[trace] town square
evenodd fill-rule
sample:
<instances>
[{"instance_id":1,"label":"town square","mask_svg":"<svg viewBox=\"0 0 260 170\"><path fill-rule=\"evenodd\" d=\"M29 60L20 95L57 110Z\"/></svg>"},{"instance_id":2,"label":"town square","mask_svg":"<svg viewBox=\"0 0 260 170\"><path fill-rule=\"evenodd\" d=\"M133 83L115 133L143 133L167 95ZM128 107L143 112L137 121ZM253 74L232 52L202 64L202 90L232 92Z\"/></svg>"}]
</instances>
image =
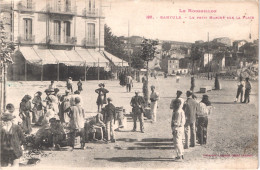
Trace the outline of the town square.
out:
<instances>
[{"instance_id":1,"label":"town square","mask_svg":"<svg viewBox=\"0 0 260 170\"><path fill-rule=\"evenodd\" d=\"M176 1L167 0L162 2L137 0L120 1L116 0L0 0L1 27L0 80L1 148L1 168L34 169L131 169L258 169L258 69L259 47L258 24L258 4L247 2L224 2ZM226 9L227 4L241 10Z\"/></svg>"}]
</instances>

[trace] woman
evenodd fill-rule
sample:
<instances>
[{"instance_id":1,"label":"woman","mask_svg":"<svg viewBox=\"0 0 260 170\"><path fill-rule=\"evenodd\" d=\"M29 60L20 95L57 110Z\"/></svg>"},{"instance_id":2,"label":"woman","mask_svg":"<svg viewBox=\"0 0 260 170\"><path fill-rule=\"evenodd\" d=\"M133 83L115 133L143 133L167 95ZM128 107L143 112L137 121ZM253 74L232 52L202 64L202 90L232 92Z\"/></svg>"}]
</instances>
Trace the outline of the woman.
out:
<instances>
[{"instance_id":1,"label":"woman","mask_svg":"<svg viewBox=\"0 0 260 170\"><path fill-rule=\"evenodd\" d=\"M1 167L10 166L8 165L15 166L19 166L19 159L22 155L22 148L21 146L24 141L24 137L21 127L11 122L16 117L9 113L5 113L1 116L2 126L0 127L1 139L1 150L0 148L1 154Z\"/></svg>"},{"instance_id":2,"label":"woman","mask_svg":"<svg viewBox=\"0 0 260 170\"><path fill-rule=\"evenodd\" d=\"M41 124L40 120L42 119L40 119L43 115L43 108L41 96L42 94L39 90L35 95L35 96L32 101L33 105L34 103L33 111L35 119L34 121L36 122L33 122L37 125L40 125Z\"/></svg>"},{"instance_id":3,"label":"woman","mask_svg":"<svg viewBox=\"0 0 260 170\"><path fill-rule=\"evenodd\" d=\"M95 92L98 93L97 101L96 102L98 106L98 112L100 111L100 107L101 108L104 106L102 105L107 103L106 94L110 92L108 90L104 88L106 86L102 83L100 83L99 86L101 88L96 89Z\"/></svg>"},{"instance_id":4,"label":"woman","mask_svg":"<svg viewBox=\"0 0 260 170\"><path fill-rule=\"evenodd\" d=\"M30 112L32 112L31 101L30 103L31 97L32 96L26 95L25 95L22 100L20 104L19 113L19 115L23 121L22 124L22 128L25 133L26 134L30 134L32 132L31 121Z\"/></svg>"}]
</instances>

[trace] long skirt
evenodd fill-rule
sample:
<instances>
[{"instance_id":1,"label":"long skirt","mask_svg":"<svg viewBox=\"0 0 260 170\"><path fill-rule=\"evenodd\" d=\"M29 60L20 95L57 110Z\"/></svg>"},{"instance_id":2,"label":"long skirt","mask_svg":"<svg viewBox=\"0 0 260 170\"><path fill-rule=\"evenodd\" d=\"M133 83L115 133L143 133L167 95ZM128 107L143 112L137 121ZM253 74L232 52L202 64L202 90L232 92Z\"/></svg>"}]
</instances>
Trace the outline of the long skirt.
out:
<instances>
[{"instance_id":1,"label":"long skirt","mask_svg":"<svg viewBox=\"0 0 260 170\"><path fill-rule=\"evenodd\" d=\"M22 127L23 131L27 134L30 134L32 131L31 123L31 119L30 116L26 116L25 118L24 116L22 123Z\"/></svg>"}]
</instances>

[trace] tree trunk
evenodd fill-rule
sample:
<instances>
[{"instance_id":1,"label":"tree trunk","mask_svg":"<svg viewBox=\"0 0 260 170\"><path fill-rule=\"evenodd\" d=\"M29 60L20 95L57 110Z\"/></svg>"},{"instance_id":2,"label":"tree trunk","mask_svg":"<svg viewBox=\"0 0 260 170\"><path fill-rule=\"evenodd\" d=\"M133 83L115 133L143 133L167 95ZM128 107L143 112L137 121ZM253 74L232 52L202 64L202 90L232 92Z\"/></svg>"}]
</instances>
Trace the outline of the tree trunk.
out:
<instances>
[{"instance_id":1,"label":"tree trunk","mask_svg":"<svg viewBox=\"0 0 260 170\"><path fill-rule=\"evenodd\" d=\"M147 66L146 77L146 81L147 81L145 85L146 87L145 88L145 92L144 97L146 104L147 107L148 105L148 98L149 94L148 94L149 80L148 82L149 76L149 72L148 67L149 69L148 64L149 63L147 60Z\"/></svg>"},{"instance_id":2,"label":"tree trunk","mask_svg":"<svg viewBox=\"0 0 260 170\"><path fill-rule=\"evenodd\" d=\"M7 91L7 87L6 89L7 85L7 66L8 68L7 63L4 63L4 91L3 89L4 93L4 94L3 98L4 96L3 101L3 107L4 113L6 111L5 107L6 105Z\"/></svg>"},{"instance_id":3,"label":"tree trunk","mask_svg":"<svg viewBox=\"0 0 260 170\"><path fill-rule=\"evenodd\" d=\"M1 62L0 69L0 116L2 113L2 107L3 99L2 101L3 91L3 73L4 69L3 71L3 66Z\"/></svg>"}]
</instances>

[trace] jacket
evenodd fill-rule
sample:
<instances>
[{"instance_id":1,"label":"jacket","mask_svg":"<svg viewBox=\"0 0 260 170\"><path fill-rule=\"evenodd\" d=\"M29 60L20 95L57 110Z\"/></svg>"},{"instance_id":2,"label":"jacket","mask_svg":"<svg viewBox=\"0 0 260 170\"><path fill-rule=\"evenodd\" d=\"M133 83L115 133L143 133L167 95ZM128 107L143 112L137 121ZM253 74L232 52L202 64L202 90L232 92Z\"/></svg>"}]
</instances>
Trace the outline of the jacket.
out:
<instances>
[{"instance_id":1,"label":"jacket","mask_svg":"<svg viewBox=\"0 0 260 170\"><path fill-rule=\"evenodd\" d=\"M109 121L115 120L113 121L115 121L116 117L116 107L111 103L110 103L106 105L105 108L104 122L107 123Z\"/></svg>"},{"instance_id":2,"label":"jacket","mask_svg":"<svg viewBox=\"0 0 260 170\"><path fill-rule=\"evenodd\" d=\"M196 115L198 108L198 104L194 99L190 98L189 97L186 101L185 105L184 106L185 115L186 119L186 125L193 123L197 122L196 121Z\"/></svg>"},{"instance_id":3,"label":"jacket","mask_svg":"<svg viewBox=\"0 0 260 170\"><path fill-rule=\"evenodd\" d=\"M1 155L2 155L7 151L11 149L12 149L16 157L19 158L22 156L22 150L21 146L25 141L25 139L22 130L19 125L12 124L12 126L10 130L10 134L3 129L2 126L0 127L1 139Z\"/></svg>"}]
</instances>

